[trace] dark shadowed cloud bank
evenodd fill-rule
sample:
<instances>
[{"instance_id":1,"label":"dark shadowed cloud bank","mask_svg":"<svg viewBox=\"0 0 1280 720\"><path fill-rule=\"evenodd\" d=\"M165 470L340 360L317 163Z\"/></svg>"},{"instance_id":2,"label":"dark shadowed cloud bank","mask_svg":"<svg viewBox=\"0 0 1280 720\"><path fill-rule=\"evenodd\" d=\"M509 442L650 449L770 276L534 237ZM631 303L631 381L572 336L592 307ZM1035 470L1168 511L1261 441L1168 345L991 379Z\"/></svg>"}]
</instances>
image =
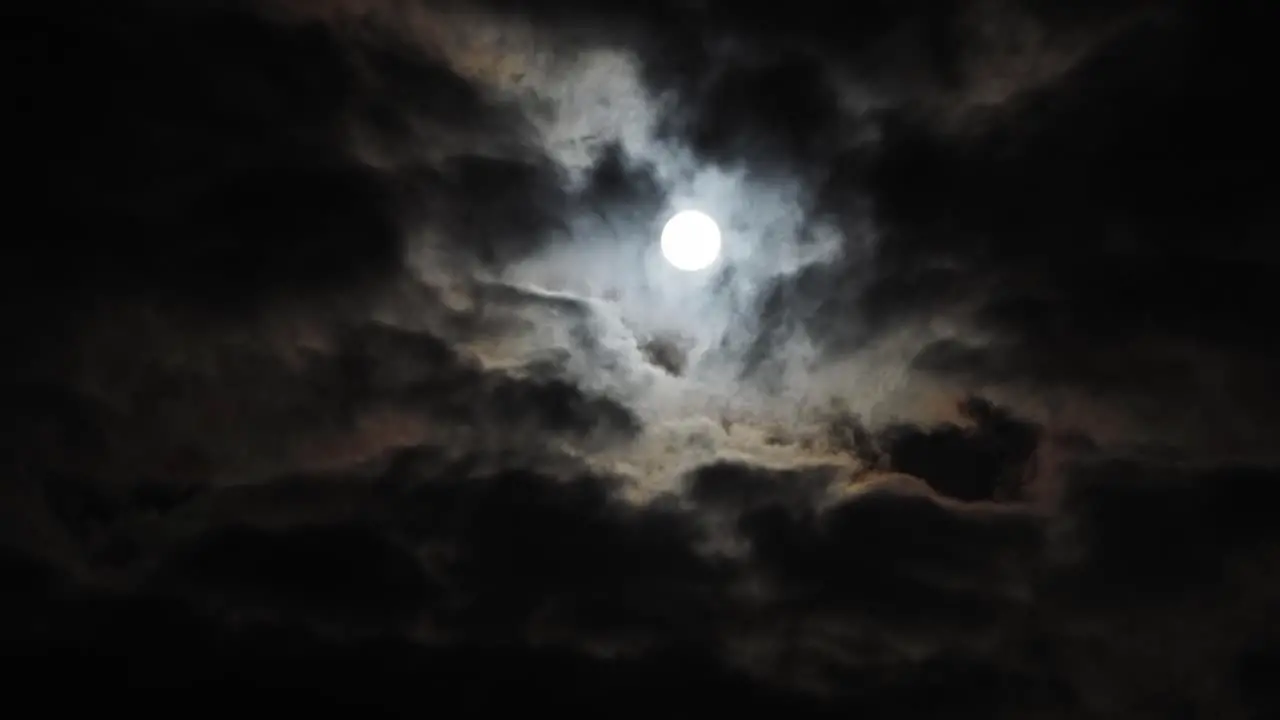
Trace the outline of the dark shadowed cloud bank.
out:
<instances>
[{"instance_id":1,"label":"dark shadowed cloud bank","mask_svg":"<svg viewBox=\"0 0 1280 720\"><path fill-rule=\"evenodd\" d=\"M1 636L15 683L53 705L223 716L250 706L399 716L520 709L637 717L745 712L908 718L1265 718L1280 709L1271 678L1280 666L1280 535L1271 504L1279 469L1276 222L1268 191L1277 118L1264 74L1272 26L1266 2L966 0L927 3L511 2L504 0L212 0L63 2L7 10L9 195L0 497ZM684 207L713 214L725 234L724 260L710 274L681 275L655 254L661 222Z\"/></svg>"}]
</instances>

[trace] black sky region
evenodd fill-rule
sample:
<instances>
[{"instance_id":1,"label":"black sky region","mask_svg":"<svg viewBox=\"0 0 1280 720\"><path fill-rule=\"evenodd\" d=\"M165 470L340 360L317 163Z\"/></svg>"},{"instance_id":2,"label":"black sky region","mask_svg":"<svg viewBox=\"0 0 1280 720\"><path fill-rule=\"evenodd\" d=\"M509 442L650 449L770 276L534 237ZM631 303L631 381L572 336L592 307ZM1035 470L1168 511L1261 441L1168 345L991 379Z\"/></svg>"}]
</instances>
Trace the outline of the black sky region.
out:
<instances>
[{"instance_id":1,"label":"black sky region","mask_svg":"<svg viewBox=\"0 0 1280 720\"><path fill-rule=\"evenodd\" d=\"M684 717L711 713L880 718L1263 718L1280 716L1280 531L1271 504L1280 474L1275 185L1274 12L1263 0L982 0L809 2L510 0L247 0L55 2L6 7L6 217L0 420L0 636L8 695L47 712L122 712L145 716L336 712L392 717L547 711L597 717ZM738 253L700 287L639 262L675 197L698 187Z\"/></svg>"}]
</instances>

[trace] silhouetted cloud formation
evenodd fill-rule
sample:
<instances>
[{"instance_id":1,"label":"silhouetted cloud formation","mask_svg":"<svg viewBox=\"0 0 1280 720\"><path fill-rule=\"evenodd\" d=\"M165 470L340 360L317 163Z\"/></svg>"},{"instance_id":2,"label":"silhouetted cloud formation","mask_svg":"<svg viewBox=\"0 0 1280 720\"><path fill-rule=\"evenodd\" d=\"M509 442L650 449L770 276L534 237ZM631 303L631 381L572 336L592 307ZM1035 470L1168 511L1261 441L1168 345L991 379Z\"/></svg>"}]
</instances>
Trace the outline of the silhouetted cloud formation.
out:
<instances>
[{"instance_id":1,"label":"silhouetted cloud formation","mask_svg":"<svg viewBox=\"0 0 1280 720\"><path fill-rule=\"evenodd\" d=\"M224 713L267 700L289 709L422 716L449 707L623 716L749 712L877 717L1268 717L1275 713L1279 536L1268 519L1277 458L1274 217L1265 202L1275 113L1259 78L1270 28L1264 3L983 1L830 4L672 0L629 6L561 0L290 0L93 3L70 1L9 10L11 209L3 318L8 342L0 384L2 637L18 688L65 687L137 713ZM721 222L725 260L707 275L676 273L654 253L662 221L693 206Z\"/></svg>"}]
</instances>

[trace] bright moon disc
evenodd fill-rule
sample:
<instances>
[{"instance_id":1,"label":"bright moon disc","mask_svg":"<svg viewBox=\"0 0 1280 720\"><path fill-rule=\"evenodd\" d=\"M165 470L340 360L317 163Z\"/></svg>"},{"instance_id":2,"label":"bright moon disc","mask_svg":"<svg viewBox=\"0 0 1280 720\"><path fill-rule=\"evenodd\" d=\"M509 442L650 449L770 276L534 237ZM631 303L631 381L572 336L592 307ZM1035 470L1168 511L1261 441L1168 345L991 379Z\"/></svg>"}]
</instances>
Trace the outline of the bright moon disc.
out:
<instances>
[{"instance_id":1,"label":"bright moon disc","mask_svg":"<svg viewBox=\"0 0 1280 720\"><path fill-rule=\"evenodd\" d=\"M668 220L661 233L660 244L662 255L672 266L680 270L692 272L707 268L715 262L721 249L721 233L715 221L706 214L692 210L685 210L678 213Z\"/></svg>"}]
</instances>

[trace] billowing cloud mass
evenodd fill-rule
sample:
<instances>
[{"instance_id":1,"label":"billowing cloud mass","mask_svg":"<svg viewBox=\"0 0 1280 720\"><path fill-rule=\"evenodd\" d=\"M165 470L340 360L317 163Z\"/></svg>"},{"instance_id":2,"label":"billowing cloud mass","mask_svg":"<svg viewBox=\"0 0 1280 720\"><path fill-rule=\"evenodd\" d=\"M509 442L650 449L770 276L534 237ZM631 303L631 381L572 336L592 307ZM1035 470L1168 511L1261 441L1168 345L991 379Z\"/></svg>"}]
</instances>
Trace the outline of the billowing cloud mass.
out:
<instances>
[{"instance_id":1,"label":"billowing cloud mass","mask_svg":"<svg viewBox=\"0 0 1280 720\"><path fill-rule=\"evenodd\" d=\"M10 52L7 220L0 539L5 649L18 679L43 703L126 703L135 712L230 713L269 697L285 708L401 715L517 708L610 716L750 712L908 718L1263 718L1280 708L1272 677L1280 663L1280 543L1269 486L1280 481L1276 230L1267 187L1277 117L1266 80L1267 3L1186 0L777 3L665 0L627 5L569 0L226 0L94 3L65 0L12 10L3 31ZM679 274L656 255L658 228L682 208L698 208L720 220L726 259L710 274Z\"/></svg>"}]
</instances>

